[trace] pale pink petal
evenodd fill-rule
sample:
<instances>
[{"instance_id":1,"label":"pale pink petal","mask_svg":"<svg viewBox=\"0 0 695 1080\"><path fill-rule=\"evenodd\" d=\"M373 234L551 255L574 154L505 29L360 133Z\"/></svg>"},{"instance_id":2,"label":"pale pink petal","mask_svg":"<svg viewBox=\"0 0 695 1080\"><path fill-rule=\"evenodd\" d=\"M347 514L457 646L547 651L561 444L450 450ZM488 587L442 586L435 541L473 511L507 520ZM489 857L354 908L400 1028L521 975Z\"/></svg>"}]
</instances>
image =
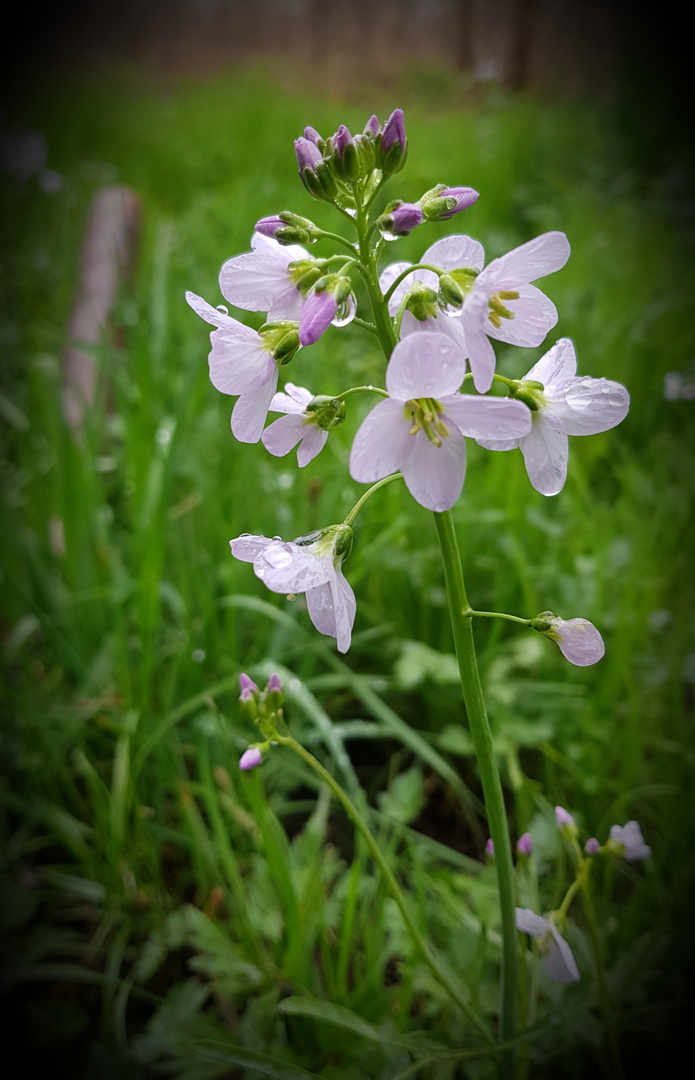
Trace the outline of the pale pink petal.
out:
<instances>
[{"instance_id":1,"label":"pale pink petal","mask_svg":"<svg viewBox=\"0 0 695 1080\"><path fill-rule=\"evenodd\" d=\"M337 649L343 653L347 652L350 646L352 630L356 612L356 602L353 590L340 570L335 568L330 560L328 582L307 592L307 608L313 624L319 632L337 638Z\"/></svg>"},{"instance_id":2,"label":"pale pink petal","mask_svg":"<svg viewBox=\"0 0 695 1080\"><path fill-rule=\"evenodd\" d=\"M541 963L547 975L552 981L566 983L580 981L581 977L574 957L571 948L554 927L550 931L552 936L545 946L541 946Z\"/></svg>"},{"instance_id":3,"label":"pale pink petal","mask_svg":"<svg viewBox=\"0 0 695 1080\"><path fill-rule=\"evenodd\" d=\"M405 261L391 264L384 269L380 276L379 281L381 291L384 296L395 280L399 277L401 273L413 264ZM402 299L408 291L413 280L413 275L409 275L395 290L389 301L389 312L392 317L396 315ZM436 280L436 275L432 273L431 277Z\"/></svg>"},{"instance_id":4,"label":"pale pink petal","mask_svg":"<svg viewBox=\"0 0 695 1080\"><path fill-rule=\"evenodd\" d=\"M251 245L252 249L272 256L286 268L290 262L313 258L301 245L282 245L275 239L255 231L251 239Z\"/></svg>"},{"instance_id":5,"label":"pale pink petal","mask_svg":"<svg viewBox=\"0 0 695 1080\"><path fill-rule=\"evenodd\" d=\"M411 451L413 437L408 434L410 425L405 415L403 403L397 400L388 399L379 403L367 416L356 433L350 453L349 466L350 476L359 483L372 483L400 469Z\"/></svg>"},{"instance_id":6,"label":"pale pink petal","mask_svg":"<svg viewBox=\"0 0 695 1080\"><path fill-rule=\"evenodd\" d=\"M492 384L496 363L496 358L494 349L486 335L473 320L465 320L463 326L468 354L468 362L472 372L475 389L481 394L487 393Z\"/></svg>"},{"instance_id":7,"label":"pale pink petal","mask_svg":"<svg viewBox=\"0 0 695 1080\"><path fill-rule=\"evenodd\" d=\"M286 320L299 321L304 303L304 299L294 284L290 283L283 291L279 289L272 304L267 310L269 322Z\"/></svg>"},{"instance_id":8,"label":"pale pink petal","mask_svg":"<svg viewBox=\"0 0 695 1080\"><path fill-rule=\"evenodd\" d=\"M222 393L234 395L240 394L268 381L272 376L272 369L276 367L275 360L264 346L262 340L256 331L237 322L236 327L224 327L211 334L212 349L208 357L210 379L214 387Z\"/></svg>"},{"instance_id":9,"label":"pale pink petal","mask_svg":"<svg viewBox=\"0 0 695 1080\"><path fill-rule=\"evenodd\" d=\"M291 382L287 382L284 388L284 392L277 393L271 402L270 411L295 414L304 413L307 406L314 396L308 389L297 386Z\"/></svg>"},{"instance_id":10,"label":"pale pink petal","mask_svg":"<svg viewBox=\"0 0 695 1080\"><path fill-rule=\"evenodd\" d=\"M386 376L386 387L391 396L404 402L412 398L448 396L458 390L465 374L465 361L455 343L446 335L438 333L411 334L397 344L391 356Z\"/></svg>"},{"instance_id":11,"label":"pale pink petal","mask_svg":"<svg viewBox=\"0 0 695 1080\"><path fill-rule=\"evenodd\" d=\"M347 652L350 646L352 630L356 614L356 600L354 592L339 567L332 567L333 572L330 579L335 611L337 648L342 653Z\"/></svg>"},{"instance_id":12,"label":"pale pink petal","mask_svg":"<svg viewBox=\"0 0 695 1080\"><path fill-rule=\"evenodd\" d=\"M480 440L490 439L496 441L518 440L529 433L531 425L531 410L521 402L499 397L479 397L467 394L463 394L441 401L445 408L445 418L452 417L462 434Z\"/></svg>"},{"instance_id":13,"label":"pale pink petal","mask_svg":"<svg viewBox=\"0 0 695 1080\"><path fill-rule=\"evenodd\" d=\"M518 448L520 444L520 439L504 440L495 440L479 439L476 440L481 447L493 451L502 452L512 450Z\"/></svg>"},{"instance_id":14,"label":"pale pink petal","mask_svg":"<svg viewBox=\"0 0 695 1080\"><path fill-rule=\"evenodd\" d=\"M247 391L238 398L232 413L231 426L234 436L241 442L253 443L258 442L261 436L269 407L277 385L277 368L270 380L263 385Z\"/></svg>"},{"instance_id":15,"label":"pale pink petal","mask_svg":"<svg viewBox=\"0 0 695 1080\"><path fill-rule=\"evenodd\" d=\"M271 423L262 433L261 440L266 449L275 456L283 456L291 451L304 436L306 429L306 418L302 415L285 415Z\"/></svg>"},{"instance_id":16,"label":"pale pink petal","mask_svg":"<svg viewBox=\"0 0 695 1080\"><path fill-rule=\"evenodd\" d=\"M554 397L552 411L561 422L567 435L591 435L611 429L621 422L629 412L630 400L628 391L621 384L602 378L579 377L570 380L564 389L564 394Z\"/></svg>"},{"instance_id":17,"label":"pale pink petal","mask_svg":"<svg viewBox=\"0 0 695 1080\"><path fill-rule=\"evenodd\" d=\"M227 314L222 312L194 293L187 291L185 295L186 300L190 307L203 319L210 324L216 327L230 326L230 324L242 325Z\"/></svg>"},{"instance_id":18,"label":"pale pink petal","mask_svg":"<svg viewBox=\"0 0 695 1080\"><path fill-rule=\"evenodd\" d=\"M254 561L254 572L270 590L279 593L294 594L304 592L328 581L330 558L319 559L310 551L294 543L275 540L262 550Z\"/></svg>"},{"instance_id":19,"label":"pale pink petal","mask_svg":"<svg viewBox=\"0 0 695 1080\"><path fill-rule=\"evenodd\" d=\"M534 365L524 378L528 380L539 381L547 388L552 386L552 384L566 381L576 374L577 361L574 346L570 339L562 338Z\"/></svg>"},{"instance_id":20,"label":"pale pink petal","mask_svg":"<svg viewBox=\"0 0 695 1080\"><path fill-rule=\"evenodd\" d=\"M568 451L568 439L560 424L545 410L533 413L532 426L529 434L522 439L520 444L529 478L534 488L542 494L550 496L558 493L564 485L567 473Z\"/></svg>"},{"instance_id":21,"label":"pale pink petal","mask_svg":"<svg viewBox=\"0 0 695 1080\"><path fill-rule=\"evenodd\" d=\"M589 666L599 661L605 653L605 646L600 633L588 620L580 618L565 620L557 618L553 626L555 638L560 649L566 659L576 666Z\"/></svg>"},{"instance_id":22,"label":"pale pink petal","mask_svg":"<svg viewBox=\"0 0 695 1080\"><path fill-rule=\"evenodd\" d=\"M495 327L488 318L485 328L486 334L498 340L523 347L536 347L542 343L547 333L558 322L558 313L555 305L547 296L534 286L526 284L518 287L519 298L515 300L503 300L504 306L514 315L513 319L502 318L500 327Z\"/></svg>"},{"instance_id":23,"label":"pale pink petal","mask_svg":"<svg viewBox=\"0 0 695 1080\"><path fill-rule=\"evenodd\" d=\"M421 321L415 318L412 313L406 310L403 315L400 334L401 339L416 333L442 333L449 337L461 351L463 357L467 358L467 351L465 335L461 318L448 317L442 313Z\"/></svg>"},{"instance_id":24,"label":"pale pink petal","mask_svg":"<svg viewBox=\"0 0 695 1080\"><path fill-rule=\"evenodd\" d=\"M328 636L336 637L336 618L330 581L327 577L325 582L306 591L307 610L314 626L319 632Z\"/></svg>"},{"instance_id":25,"label":"pale pink petal","mask_svg":"<svg viewBox=\"0 0 695 1080\"><path fill-rule=\"evenodd\" d=\"M423 430L410 437L415 445L401 468L406 486L417 502L428 509L439 512L451 509L460 496L465 476L466 464L465 439L450 424L450 435L439 448L429 441Z\"/></svg>"},{"instance_id":26,"label":"pale pink petal","mask_svg":"<svg viewBox=\"0 0 695 1080\"><path fill-rule=\"evenodd\" d=\"M541 235L509 252L491 263L483 272L487 281L495 281L495 289L507 286L513 288L524 283L528 283L561 269L568 260L571 249L565 233L553 231Z\"/></svg>"},{"instance_id":27,"label":"pale pink petal","mask_svg":"<svg viewBox=\"0 0 695 1080\"><path fill-rule=\"evenodd\" d=\"M552 928L552 924L547 920L537 914L531 909L524 909L516 908L515 911L517 929L522 932L536 936L549 932Z\"/></svg>"},{"instance_id":28,"label":"pale pink petal","mask_svg":"<svg viewBox=\"0 0 695 1080\"><path fill-rule=\"evenodd\" d=\"M444 237L436 241L422 256L421 262L437 266L449 270L460 268L469 268L482 269L484 262L484 250L482 245L477 241L465 235L456 234Z\"/></svg>"},{"instance_id":29,"label":"pale pink petal","mask_svg":"<svg viewBox=\"0 0 695 1080\"><path fill-rule=\"evenodd\" d=\"M256 558L266 547L275 542L270 538L249 534L243 534L237 538L230 541L230 546L234 557L242 561L253 562Z\"/></svg>"},{"instance_id":30,"label":"pale pink petal","mask_svg":"<svg viewBox=\"0 0 695 1080\"><path fill-rule=\"evenodd\" d=\"M290 261L311 258L300 246L284 247L272 239L255 233L252 241L253 251L233 258L225 262L220 272L219 280L222 293L229 302L245 310L268 312L271 319L289 319L298 318L302 305L302 298L291 279L288 269Z\"/></svg>"},{"instance_id":31,"label":"pale pink petal","mask_svg":"<svg viewBox=\"0 0 695 1080\"><path fill-rule=\"evenodd\" d=\"M304 467L319 454L327 442L328 432L320 428L315 424L307 424L304 429L304 433L297 452L297 458L299 467Z\"/></svg>"}]
</instances>

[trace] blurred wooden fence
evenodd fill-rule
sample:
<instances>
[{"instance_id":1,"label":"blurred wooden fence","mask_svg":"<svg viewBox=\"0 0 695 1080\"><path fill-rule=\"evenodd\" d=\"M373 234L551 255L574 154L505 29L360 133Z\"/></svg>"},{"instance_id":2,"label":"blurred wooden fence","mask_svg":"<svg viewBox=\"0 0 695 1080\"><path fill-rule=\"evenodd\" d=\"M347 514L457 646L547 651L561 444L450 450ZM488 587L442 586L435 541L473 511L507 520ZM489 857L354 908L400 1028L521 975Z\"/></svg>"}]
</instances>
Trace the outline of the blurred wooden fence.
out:
<instances>
[{"instance_id":1,"label":"blurred wooden fence","mask_svg":"<svg viewBox=\"0 0 695 1080\"><path fill-rule=\"evenodd\" d=\"M113 54L142 57L161 67L197 71L255 57L284 57L296 63L299 72L328 74L333 86L356 71L386 76L410 62L464 70L474 82L497 81L509 87L609 95L618 72L620 57L620 29L617 0L365 0L122 0L117 4L104 4L103 0L84 0L74 9L69 29L73 40L98 57Z\"/></svg>"}]
</instances>

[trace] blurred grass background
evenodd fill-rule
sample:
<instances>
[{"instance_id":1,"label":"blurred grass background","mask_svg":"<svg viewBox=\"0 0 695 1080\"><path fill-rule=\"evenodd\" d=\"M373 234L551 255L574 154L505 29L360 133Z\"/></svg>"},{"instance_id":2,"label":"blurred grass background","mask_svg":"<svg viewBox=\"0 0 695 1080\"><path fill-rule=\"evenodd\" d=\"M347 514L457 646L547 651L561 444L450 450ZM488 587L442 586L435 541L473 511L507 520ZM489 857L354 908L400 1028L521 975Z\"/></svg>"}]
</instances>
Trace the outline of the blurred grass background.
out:
<instances>
[{"instance_id":1,"label":"blurred grass background","mask_svg":"<svg viewBox=\"0 0 695 1080\"><path fill-rule=\"evenodd\" d=\"M359 408L308 469L234 441L228 428L232 401L214 392L207 376L208 333L182 299L186 288L219 303L217 273L224 259L247 249L254 221L286 207L341 228L299 185L291 141L310 123L324 134L405 107L411 157L385 195L414 199L438 181L474 186L482 196L464 218L415 232L385 254L413 260L444 231L471 233L492 258L550 228L566 231L574 251L566 268L542 283L561 313L553 335L574 339L581 373L620 380L633 396L630 414L618 430L572 441L568 483L559 497L547 500L529 487L520 454L488 454L471 444L464 496L455 511L470 598L477 608L531 615L546 608L593 620L606 638L606 657L596 668L572 669L552 644L500 624L475 626L481 665L515 836L532 829L542 911L558 903L569 877L554 833L552 805L569 807L586 838L635 816L655 854L648 864L599 869L597 903L628 1077L663 1066L689 998L692 974L693 814L693 399L663 396L668 372L693 382L692 279L693 202L689 162L674 114L644 108L644 84L629 81L609 105L476 83L456 69L418 63L348 89L322 77L309 86L290 61L237 65L204 78L131 64L63 71L17 85L4 114L4 133L42 132L48 149L42 172L1 174L3 384L0 398L2 466L2 877L4 1023L28 1063L68 1077L274 1075L264 1055L282 1059L281 1076L402 1076L444 1077L488 1075L482 1065L445 1057L468 1039L464 1023L419 964L397 914L347 823L301 767L276 751L256 774L237 776L236 759L253 735L237 713L238 673L285 678L291 727L355 793L363 787L374 825L409 891L418 917L484 1014L496 1009L495 877L484 862L485 826L456 675L432 518L393 484L360 515L346 572L359 600L352 650L343 658L311 629L303 603L273 596L229 554L228 540L243 531L291 537L342 519L361 493L346 471ZM87 209L95 190L114 181L132 186L143 202L143 229L134 278L123 286L109 336L96 351L101 393L78 442L61 419L60 367ZM533 1076L586 1076L600 1040L590 951L579 912L569 935L584 978L561 995L545 985L541 1012L550 1019L528 1050ZM300 354L286 377L327 394L383 377L372 341L350 326ZM500 372L521 376L544 350L500 349Z\"/></svg>"}]
</instances>

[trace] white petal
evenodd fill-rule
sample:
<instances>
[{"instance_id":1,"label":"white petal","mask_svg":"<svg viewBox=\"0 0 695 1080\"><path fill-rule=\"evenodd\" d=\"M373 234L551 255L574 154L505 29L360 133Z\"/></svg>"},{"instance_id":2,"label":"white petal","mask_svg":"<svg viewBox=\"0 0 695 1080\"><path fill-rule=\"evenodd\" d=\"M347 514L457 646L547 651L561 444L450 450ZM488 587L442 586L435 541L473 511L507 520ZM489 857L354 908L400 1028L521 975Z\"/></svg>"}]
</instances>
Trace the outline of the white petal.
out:
<instances>
[{"instance_id":1,"label":"white petal","mask_svg":"<svg viewBox=\"0 0 695 1080\"><path fill-rule=\"evenodd\" d=\"M307 606L310 617L315 627L320 632L336 638L338 651L345 653L349 649L356 610L356 602L353 590L340 570L331 565L328 582L307 592Z\"/></svg>"},{"instance_id":2,"label":"white petal","mask_svg":"<svg viewBox=\"0 0 695 1080\"><path fill-rule=\"evenodd\" d=\"M552 930L552 924L547 920L543 918L531 909L524 909L516 908L515 911L517 929L522 932L536 936L540 935Z\"/></svg>"},{"instance_id":3,"label":"white petal","mask_svg":"<svg viewBox=\"0 0 695 1080\"><path fill-rule=\"evenodd\" d=\"M280 298L289 295L293 301L298 296L301 305L301 296L294 285L287 269L288 264L292 260L290 256L259 248L251 252L240 255L225 262L220 272L219 279L221 292L229 302L245 310L256 311L270 311Z\"/></svg>"},{"instance_id":4,"label":"white petal","mask_svg":"<svg viewBox=\"0 0 695 1080\"><path fill-rule=\"evenodd\" d=\"M233 328L223 327L211 334L212 349L208 358L210 380L215 388L223 393L236 395L268 381L272 376L272 369L276 368L276 363L272 356L263 346L260 336L254 330L239 323Z\"/></svg>"},{"instance_id":5,"label":"white petal","mask_svg":"<svg viewBox=\"0 0 695 1080\"><path fill-rule=\"evenodd\" d=\"M297 452L297 457L299 468L304 467L319 454L327 442L328 432L319 428L318 425L312 424L305 425L303 436Z\"/></svg>"},{"instance_id":6,"label":"white petal","mask_svg":"<svg viewBox=\"0 0 695 1080\"><path fill-rule=\"evenodd\" d=\"M524 378L541 382L546 389L550 390L554 384L564 382L576 374L577 361L574 346L571 340L567 338L562 338L533 366Z\"/></svg>"},{"instance_id":7,"label":"white petal","mask_svg":"<svg viewBox=\"0 0 695 1080\"><path fill-rule=\"evenodd\" d=\"M440 447L433 445L422 430L410 437L415 443L411 453L401 467L406 486L417 502L428 509L439 512L451 509L460 496L465 476L466 464L465 440L452 425L448 425L451 433L442 443Z\"/></svg>"},{"instance_id":8,"label":"white petal","mask_svg":"<svg viewBox=\"0 0 695 1080\"><path fill-rule=\"evenodd\" d=\"M568 260L571 249L565 233L553 231L541 235L509 252L489 265L483 273L492 281L494 279L497 288L502 288L506 285L512 288L522 284L528 283L562 268Z\"/></svg>"},{"instance_id":9,"label":"white petal","mask_svg":"<svg viewBox=\"0 0 695 1080\"><path fill-rule=\"evenodd\" d=\"M412 449L413 436L408 435L410 424L405 416L402 402L388 399L379 403L367 416L356 433L350 453L349 470L353 479L360 483L372 483L402 468Z\"/></svg>"},{"instance_id":10,"label":"white petal","mask_svg":"<svg viewBox=\"0 0 695 1080\"><path fill-rule=\"evenodd\" d=\"M330 582L328 579L320 585L306 591L307 610L314 626L319 632L328 636L336 637L336 619Z\"/></svg>"},{"instance_id":11,"label":"white petal","mask_svg":"<svg viewBox=\"0 0 695 1080\"><path fill-rule=\"evenodd\" d=\"M513 319L502 318L500 327L495 327L488 318L486 326L486 333L495 339L522 347L536 347L542 343L549 330L558 323L558 314L554 303L535 286L526 284L518 287L519 298L515 300L505 300L504 305L514 315Z\"/></svg>"},{"instance_id":12,"label":"white petal","mask_svg":"<svg viewBox=\"0 0 695 1080\"><path fill-rule=\"evenodd\" d=\"M628 391L621 384L602 378L579 377L571 379L565 387L563 399L553 401L553 410L568 435L591 435L611 429L621 422L629 412L630 400Z\"/></svg>"},{"instance_id":13,"label":"white petal","mask_svg":"<svg viewBox=\"0 0 695 1080\"><path fill-rule=\"evenodd\" d=\"M230 541L230 546L234 557L242 561L253 562L260 553L270 544L274 542L272 539L261 536L250 534L243 534L237 538Z\"/></svg>"},{"instance_id":14,"label":"white petal","mask_svg":"<svg viewBox=\"0 0 695 1080\"><path fill-rule=\"evenodd\" d=\"M299 245L283 245L273 238L254 231L251 240L251 249L269 254L286 267L291 262L311 258L306 249Z\"/></svg>"},{"instance_id":15,"label":"white petal","mask_svg":"<svg viewBox=\"0 0 695 1080\"><path fill-rule=\"evenodd\" d=\"M232 413L231 424L233 434L241 442L253 443L258 442L261 436L268 411L277 383L277 368L272 378L265 384L247 391L239 397Z\"/></svg>"},{"instance_id":16,"label":"white petal","mask_svg":"<svg viewBox=\"0 0 695 1080\"><path fill-rule=\"evenodd\" d=\"M476 440L481 447L492 451L503 452L515 449L519 447L520 443L520 439L506 440L495 440L480 439Z\"/></svg>"},{"instance_id":17,"label":"white petal","mask_svg":"<svg viewBox=\"0 0 695 1080\"><path fill-rule=\"evenodd\" d=\"M283 456L291 451L304 436L306 428L306 423L303 415L285 415L271 423L262 433L261 440L266 449L275 456Z\"/></svg>"},{"instance_id":18,"label":"white petal","mask_svg":"<svg viewBox=\"0 0 695 1080\"><path fill-rule=\"evenodd\" d=\"M429 397L439 398L450 395L458 390L465 374L465 361L460 350L448 335L437 333L411 334L397 344L392 354L386 374L386 387L391 396L404 402L412 398Z\"/></svg>"},{"instance_id":19,"label":"white petal","mask_svg":"<svg viewBox=\"0 0 695 1080\"><path fill-rule=\"evenodd\" d=\"M191 308L203 319L210 324L216 327L228 326L228 325L237 322L231 317L221 312L196 294L189 291L185 293L186 300Z\"/></svg>"},{"instance_id":20,"label":"white petal","mask_svg":"<svg viewBox=\"0 0 695 1080\"><path fill-rule=\"evenodd\" d=\"M276 540L262 550L254 561L254 572L271 591L289 594L303 592L310 588L314 588L328 581L330 557L319 560L308 548L299 546L293 543Z\"/></svg>"},{"instance_id":21,"label":"white petal","mask_svg":"<svg viewBox=\"0 0 695 1080\"><path fill-rule=\"evenodd\" d=\"M555 628L558 646L566 659L577 666L589 666L599 661L605 653L605 646L600 633L590 621L582 618L576 618L569 620L558 619Z\"/></svg>"},{"instance_id":22,"label":"white petal","mask_svg":"<svg viewBox=\"0 0 695 1080\"><path fill-rule=\"evenodd\" d=\"M381 291L384 296L393 283L400 275L404 271L414 264L404 261L393 263L386 267L380 276L379 283ZM388 307L389 313L393 318L397 314L401 301L409 290L413 281L419 280L415 272L407 276L397 287L389 300ZM437 289L437 278L434 273L428 272L429 276L436 282L433 287Z\"/></svg>"},{"instance_id":23,"label":"white petal","mask_svg":"<svg viewBox=\"0 0 695 1080\"><path fill-rule=\"evenodd\" d=\"M552 981L564 983L580 981L580 975L571 948L555 928L551 927L552 938L542 952L541 962L544 969Z\"/></svg>"},{"instance_id":24,"label":"white petal","mask_svg":"<svg viewBox=\"0 0 695 1080\"><path fill-rule=\"evenodd\" d=\"M547 410L540 410L533 414L532 425L529 434L522 439L520 444L529 478L534 488L544 495L553 495L558 493L564 485L566 479L568 456L568 440L558 421L553 418Z\"/></svg>"},{"instance_id":25,"label":"white petal","mask_svg":"<svg viewBox=\"0 0 695 1080\"><path fill-rule=\"evenodd\" d=\"M471 319L466 319L466 307L464 304L463 325L468 354L468 360L473 376L474 385L479 394L487 393L492 384L496 363L496 358L493 346L486 335L484 328L485 324Z\"/></svg>"},{"instance_id":26,"label":"white petal","mask_svg":"<svg viewBox=\"0 0 695 1080\"><path fill-rule=\"evenodd\" d=\"M467 346L461 318L454 318L441 314L420 321L413 316L411 312L405 311L402 319L400 337L403 339L415 333L442 333L449 337L461 351L463 357L467 358Z\"/></svg>"},{"instance_id":27,"label":"white petal","mask_svg":"<svg viewBox=\"0 0 695 1080\"><path fill-rule=\"evenodd\" d=\"M521 402L499 397L479 397L468 394L460 394L444 401L445 417L452 417L462 434L477 439L499 441L517 440L527 435L531 427L531 410Z\"/></svg>"},{"instance_id":28,"label":"white petal","mask_svg":"<svg viewBox=\"0 0 695 1080\"><path fill-rule=\"evenodd\" d=\"M482 270L484 263L484 250L481 243L465 235L450 235L440 239L428 248L420 261L450 270L453 269L470 267Z\"/></svg>"}]
</instances>

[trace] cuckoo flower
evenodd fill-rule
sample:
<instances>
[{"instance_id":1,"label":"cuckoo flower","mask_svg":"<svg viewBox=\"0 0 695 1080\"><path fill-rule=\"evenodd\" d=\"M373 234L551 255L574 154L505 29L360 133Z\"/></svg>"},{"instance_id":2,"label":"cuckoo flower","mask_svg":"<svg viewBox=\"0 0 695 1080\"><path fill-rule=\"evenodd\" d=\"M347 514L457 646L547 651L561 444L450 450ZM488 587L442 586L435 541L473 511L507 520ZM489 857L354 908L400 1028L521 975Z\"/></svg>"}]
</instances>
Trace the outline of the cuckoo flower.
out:
<instances>
[{"instance_id":1,"label":"cuckoo flower","mask_svg":"<svg viewBox=\"0 0 695 1080\"><path fill-rule=\"evenodd\" d=\"M564 232L548 232L494 260L477 276L463 306L462 320L475 387L481 393L487 392L491 385L495 368L495 353L489 338L525 347L535 347L541 344L547 333L558 321L556 306L537 288L530 283L536 279L561 269L569 258L570 246Z\"/></svg>"},{"instance_id":2,"label":"cuckoo flower","mask_svg":"<svg viewBox=\"0 0 695 1080\"><path fill-rule=\"evenodd\" d=\"M279 357L287 358L299 347L295 323L280 324L263 335L214 307L193 293L187 291L186 300L199 316L216 328L210 335L212 347L208 360L211 382L221 393L240 396L232 411L231 425L233 433L240 442L259 442L268 411L277 386Z\"/></svg>"},{"instance_id":3,"label":"cuckoo flower","mask_svg":"<svg viewBox=\"0 0 695 1080\"><path fill-rule=\"evenodd\" d=\"M276 393L270 405L270 411L284 413L280 418L269 425L264 431L262 437L263 444L270 453L276 456L283 456L288 453L298 444L297 458L299 466L303 467L319 454L327 442L328 432L319 426L320 413L316 410L307 410L307 406L315 399L308 389L287 382L285 386L286 393Z\"/></svg>"},{"instance_id":4,"label":"cuckoo flower","mask_svg":"<svg viewBox=\"0 0 695 1080\"><path fill-rule=\"evenodd\" d=\"M400 469L410 493L423 507L440 512L450 509L460 497L467 463L464 436L480 437L475 432L527 431L530 424L529 410L519 402L497 397L485 398L457 393L465 372L465 362L459 348L444 334L422 333L410 335L396 345L387 369L386 384L389 396L370 412L358 430L350 453L350 473L356 482L373 483Z\"/></svg>"},{"instance_id":5,"label":"cuckoo flower","mask_svg":"<svg viewBox=\"0 0 695 1080\"><path fill-rule=\"evenodd\" d=\"M591 622L582 618L565 620L550 612L538 616L539 626L533 628L540 629L541 622L546 623L546 628L539 630L547 637L556 642L565 658L577 666L590 666L599 661L605 653L605 647L601 634Z\"/></svg>"},{"instance_id":6,"label":"cuckoo flower","mask_svg":"<svg viewBox=\"0 0 695 1080\"><path fill-rule=\"evenodd\" d=\"M627 861L631 862L649 858L652 853L652 848L645 844L639 824L635 819L627 822L625 826L613 825L610 831L609 849L614 848L622 849L617 852Z\"/></svg>"},{"instance_id":7,"label":"cuckoo flower","mask_svg":"<svg viewBox=\"0 0 695 1080\"><path fill-rule=\"evenodd\" d=\"M266 228L265 223L272 219L264 219L260 224L264 231L256 231L251 238L252 251L229 259L222 267L219 278L221 292L228 302L243 310L268 312L268 321L289 319L299 320L303 305L303 296L298 285L309 270L313 268L316 262L303 247L293 244L282 245L276 240L265 234ZM301 264L290 269L292 263Z\"/></svg>"},{"instance_id":8,"label":"cuckoo flower","mask_svg":"<svg viewBox=\"0 0 695 1080\"><path fill-rule=\"evenodd\" d=\"M352 589L343 575L341 566L350 549L353 531L346 525L337 525L298 538L291 542L244 534L230 542L232 553L238 560L252 562L255 575L273 592L290 595L305 592L309 617L319 632L336 638L338 651L345 653L349 648L356 611L356 600Z\"/></svg>"},{"instance_id":9,"label":"cuckoo flower","mask_svg":"<svg viewBox=\"0 0 695 1080\"><path fill-rule=\"evenodd\" d=\"M553 924L529 909L516 908L516 924L518 930L534 937L540 949L542 966L551 980L564 983L580 981L580 975L571 949Z\"/></svg>"},{"instance_id":10,"label":"cuckoo flower","mask_svg":"<svg viewBox=\"0 0 695 1080\"><path fill-rule=\"evenodd\" d=\"M480 243L465 235L452 235L439 239L425 251L420 261L447 271L465 268L471 270L470 281L472 281L484 263L484 250ZM404 312L401 328L401 337L404 338L410 334L423 331L445 333L456 342L465 358L468 354L461 318L447 318L434 302L425 320L417 319L408 309ZM425 269L416 269L399 283L389 299L389 313L395 318L403 300L416 282L436 292L439 287L439 276L433 271ZM380 278L381 291L385 294L399 276L413 264L406 262L397 262L386 267Z\"/></svg>"},{"instance_id":11,"label":"cuckoo flower","mask_svg":"<svg viewBox=\"0 0 695 1080\"><path fill-rule=\"evenodd\" d=\"M630 401L628 392L621 384L602 378L576 377L576 352L571 341L565 338L558 341L523 378L515 393L529 404L533 412L532 426L528 434L520 439L509 441L485 441L481 444L494 451L521 448L529 478L535 489L545 495L556 495L564 485L567 473L569 435L589 435L609 430L622 421L628 412Z\"/></svg>"}]
</instances>

